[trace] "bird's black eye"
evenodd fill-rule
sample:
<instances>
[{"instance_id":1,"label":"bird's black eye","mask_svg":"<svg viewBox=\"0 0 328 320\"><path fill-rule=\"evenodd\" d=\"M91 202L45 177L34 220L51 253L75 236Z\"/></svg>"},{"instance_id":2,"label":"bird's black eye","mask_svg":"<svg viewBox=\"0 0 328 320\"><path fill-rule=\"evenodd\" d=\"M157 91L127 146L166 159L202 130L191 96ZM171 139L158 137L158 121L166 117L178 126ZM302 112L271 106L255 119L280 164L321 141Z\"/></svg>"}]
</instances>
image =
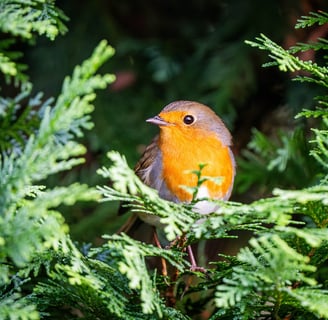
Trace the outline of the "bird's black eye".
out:
<instances>
[{"instance_id":1,"label":"bird's black eye","mask_svg":"<svg viewBox=\"0 0 328 320\"><path fill-rule=\"evenodd\" d=\"M187 115L183 118L183 122L187 125L191 125L195 120L193 116L191 115Z\"/></svg>"}]
</instances>

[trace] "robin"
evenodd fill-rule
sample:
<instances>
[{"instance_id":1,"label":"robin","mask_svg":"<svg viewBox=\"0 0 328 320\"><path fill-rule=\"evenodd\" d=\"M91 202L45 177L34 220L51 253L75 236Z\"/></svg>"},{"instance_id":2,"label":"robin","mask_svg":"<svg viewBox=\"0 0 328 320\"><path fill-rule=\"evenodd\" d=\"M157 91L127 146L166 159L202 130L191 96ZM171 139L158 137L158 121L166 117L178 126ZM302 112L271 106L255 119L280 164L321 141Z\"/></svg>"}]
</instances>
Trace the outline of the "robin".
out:
<instances>
[{"instance_id":1,"label":"robin","mask_svg":"<svg viewBox=\"0 0 328 320\"><path fill-rule=\"evenodd\" d=\"M193 195L186 187L196 187L198 178L192 171L199 170L199 166L203 164L202 176L220 179L219 183L213 179L206 180L199 188L196 198L203 198L228 200L232 191L235 173L235 160L231 150L232 140L231 134L222 121L210 108L200 103L191 101L176 101L169 104L156 116L145 121L159 126L160 132L146 149L135 167L136 174L145 184L157 190L161 198L178 203L183 202L187 203L193 201ZM193 209L202 214L207 214L215 210L215 205L207 201L198 201ZM138 213L139 218L149 224L157 227L161 226L159 217L143 213Z\"/></svg>"},{"instance_id":2,"label":"robin","mask_svg":"<svg viewBox=\"0 0 328 320\"><path fill-rule=\"evenodd\" d=\"M199 170L199 165L204 165L201 174L203 176L221 179L219 183L211 179L204 182L198 190L197 198L204 198L228 200L232 191L235 173L235 160L231 150L232 140L231 134L222 121L210 108L197 102L189 101L177 101L169 104L156 116L145 121L159 126L160 132L145 150L135 168L135 172L145 184L157 190L160 197L173 202L190 202L193 196L185 187L197 187L197 177L192 171ZM196 205L194 210L202 214L207 214L216 210L212 202L200 201ZM152 225L159 226L159 218L153 215L139 214L139 218Z\"/></svg>"}]
</instances>

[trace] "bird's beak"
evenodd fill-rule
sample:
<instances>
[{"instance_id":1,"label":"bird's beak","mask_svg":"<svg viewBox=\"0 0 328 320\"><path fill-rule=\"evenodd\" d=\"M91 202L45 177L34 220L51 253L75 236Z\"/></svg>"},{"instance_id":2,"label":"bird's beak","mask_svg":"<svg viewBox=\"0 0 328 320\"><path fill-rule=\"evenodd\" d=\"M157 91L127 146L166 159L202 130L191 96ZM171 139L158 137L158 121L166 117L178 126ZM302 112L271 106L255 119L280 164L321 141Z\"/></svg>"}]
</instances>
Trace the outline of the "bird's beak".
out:
<instances>
[{"instance_id":1,"label":"bird's beak","mask_svg":"<svg viewBox=\"0 0 328 320\"><path fill-rule=\"evenodd\" d=\"M159 116L158 115L156 116L148 119L145 121L159 126L166 126L170 124L164 120Z\"/></svg>"}]
</instances>

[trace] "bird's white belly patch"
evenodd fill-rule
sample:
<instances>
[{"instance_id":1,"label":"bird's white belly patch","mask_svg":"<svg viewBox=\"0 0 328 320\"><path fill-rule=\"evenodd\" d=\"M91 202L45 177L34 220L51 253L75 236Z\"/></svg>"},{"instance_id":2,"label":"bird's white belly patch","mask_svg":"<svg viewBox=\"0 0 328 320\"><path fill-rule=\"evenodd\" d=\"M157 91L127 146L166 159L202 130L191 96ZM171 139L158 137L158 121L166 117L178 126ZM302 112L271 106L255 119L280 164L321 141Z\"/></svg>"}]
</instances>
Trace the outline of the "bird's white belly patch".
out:
<instances>
[{"instance_id":1,"label":"bird's white belly patch","mask_svg":"<svg viewBox=\"0 0 328 320\"><path fill-rule=\"evenodd\" d=\"M200 200L195 204L193 208L195 212L202 214L208 214L215 211L218 207L218 205L212 202L205 200ZM198 192L196 198L197 199L208 198L210 197L209 194L207 187L203 186L201 186L198 190Z\"/></svg>"}]
</instances>

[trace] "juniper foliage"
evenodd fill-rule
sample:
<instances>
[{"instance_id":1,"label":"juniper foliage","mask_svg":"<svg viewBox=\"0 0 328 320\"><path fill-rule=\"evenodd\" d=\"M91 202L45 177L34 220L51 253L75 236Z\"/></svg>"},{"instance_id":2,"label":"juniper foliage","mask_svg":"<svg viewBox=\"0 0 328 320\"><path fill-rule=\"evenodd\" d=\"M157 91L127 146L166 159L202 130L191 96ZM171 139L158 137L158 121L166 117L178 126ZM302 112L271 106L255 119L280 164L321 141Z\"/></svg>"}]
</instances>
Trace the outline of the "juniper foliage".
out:
<instances>
[{"instance_id":1,"label":"juniper foliage","mask_svg":"<svg viewBox=\"0 0 328 320\"><path fill-rule=\"evenodd\" d=\"M194 223L200 218L194 215L190 225L182 221L180 233L175 230L176 223L170 224L170 220L185 219L184 212L191 209L185 205L180 205L180 212L175 210L173 204L167 204L171 209L162 211L165 201L160 199L153 200L154 192L135 180L133 172L127 167L124 159L115 153L108 153L113 164L108 171L113 183L113 188L107 187L99 188L106 200L119 200L130 201L130 206L135 210L145 210L150 214L157 214L166 225L165 231L168 239L185 233L188 241L177 249L183 249L186 244L198 243L200 240L232 237L230 231L247 230L253 232L248 245L242 248L236 256L222 256L223 260L213 263L214 268L207 269L209 279L197 273L198 280L197 285L181 288L182 277L189 273L187 269L180 271L178 278L170 278L166 292L170 286L174 287L177 306L186 312L186 305L192 303L192 295L198 294L197 307L212 311L211 319L243 319L268 318L279 319L284 318L305 319L327 318L326 302L328 297L327 284L327 248L328 244L327 215L327 112L325 108L327 97L323 96L317 98L318 108L314 110L305 110L296 116L316 118L316 127L311 129L313 136L309 136L304 126L300 126L292 133L281 132L279 141L274 141L257 131L242 163L249 163L250 172L254 174L256 165L260 162L263 176L275 170L287 176L287 179L299 178L301 188L297 190L274 188L271 197L261 199L249 204L219 202L220 207L217 211L202 218L202 223ZM323 87L327 86L327 67L310 61L304 61L297 57L298 52L314 49L327 50L325 40L320 39L318 43L300 44L286 50L264 35L247 43L262 50L267 50L272 61L265 64L265 67L278 66L281 71L288 72L302 71L295 77L295 81L310 82ZM304 27L318 23L328 22L326 13L318 13L303 17L296 27ZM214 301L214 306L209 307L209 301ZM131 263L128 269L136 270ZM247 166L243 173L247 178Z\"/></svg>"},{"instance_id":2,"label":"juniper foliage","mask_svg":"<svg viewBox=\"0 0 328 320\"><path fill-rule=\"evenodd\" d=\"M0 69L7 81L14 80L16 84L27 81L28 77L24 72L27 66L16 61L22 56L21 52L11 49L13 45L19 40L32 42L37 35L44 35L53 41L57 35L67 33L67 28L65 23L68 19L66 15L56 6L54 0L32 0L28 1L20 0L0 0L0 30L7 35L0 42Z\"/></svg>"},{"instance_id":3,"label":"juniper foliage","mask_svg":"<svg viewBox=\"0 0 328 320\"><path fill-rule=\"evenodd\" d=\"M97 170L107 183L95 189L79 183L51 188L43 183L45 178L72 168L84 161L85 147L77 141L93 124L90 117L96 89L104 88L114 80L113 76L96 74L98 69L114 52L103 40L86 61L74 69L72 76L65 78L60 95L54 99L44 99L41 93L31 96L30 86L22 86L17 97L1 97L0 162L0 319L74 319L190 319L205 310L211 319L280 319L284 318L303 319L327 318L327 260L328 256L327 181L327 97L319 97L317 110L304 110L298 117L316 118L318 122L310 139L301 131L293 136L282 134L281 144L276 145L261 133L257 133L248 152L250 161L262 160L263 175L275 169L286 172L292 167L307 165L308 161L316 162L316 178L307 186L290 190L275 188L271 197L260 199L249 204L216 201L219 206L218 210L204 217L193 212L189 204L175 204L159 198L157 192L142 184L129 167L124 157L113 151L107 153L112 165ZM69 230L58 207L63 204L70 206L81 200L124 201L132 211L141 211L161 217L167 239L173 240L169 248L161 248L133 239L125 234L103 235L103 244L96 247L73 243L69 235ZM56 8L53 1L2 1L0 6L21 21L10 30L0 13L1 31L29 40L35 33L45 34L51 38L65 31L63 13ZM308 74L296 77L295 81L310 82L326 87L327 82L327 67L297 58L297 52L314 48L315 44L301 44L286 51L263 35L249 45L268 51L272 60L267 66L277 66L283 71L303 70ZM186 246L210 239L222 239L236 237L236 231L248 231L252 234L247 245L241 248L236 255L220 255L220 260L210 261L203 272L191 270L185 252ZM302 27L317 23L328 23L327 14L319 13L303 17L297 26ZM19 70L15 60L10 58L0 60L1 71L21 83L20 74L7 72L8 65ZM166 260L167 272L151 268L148 262L150 257ZM305 146L297 156L293 155L300 140ZM206 177L201 177L201 168L193 173L199 178L199 188ZM38 16L41 7L50 14ZM323 40L316 50L326 50ZM39 24L31 23L36 16Z\"/></svg>"},{"instance_id":4,"label":"juniper foliage","mask_svg":"<svg viewBox=\"0 0 328 320\"><path fill-rule=\"evenodd\" d=\"M104 88L114 80L112 75L95 75L100 66L113 54L113 49L105 42L101 42L89 59L75 69L72 76L65 79L61 92L57 99L44 99L42 93L32 94L32 87L27 81L27 77L22 74L18 63L12 59L10 46L17 37L27 40L32 39L37 34L44 34L52 40L57 34L67 31L64 25L65 15L54 6L54 1L1 1L0 26L2 31L8 37L5 48L10 51L1 50L1 70L5 76L13 77L15 83L20 85L18 95L14 97L1 97L0 102L1 143L0 166L0 244L1 248L0 261L0 294L1 298L0 319L37 319L41 315L36 309L36 304L32 303L23 292L23 287L27 286L31 275L36 278L44 266L49 275L55 257L78 251L71 242L68 233L68 228L61 214L56 208L61 204L72 205L77 201L89 201L99 198L95 190L77 182L67 186L48 188L43 183L48 176L70 169L84 161L83 155L87 149L77 141L85 129L90 129L93 125L88 114L92 113L96 89Z\"/></svg>"}]
</instances>

